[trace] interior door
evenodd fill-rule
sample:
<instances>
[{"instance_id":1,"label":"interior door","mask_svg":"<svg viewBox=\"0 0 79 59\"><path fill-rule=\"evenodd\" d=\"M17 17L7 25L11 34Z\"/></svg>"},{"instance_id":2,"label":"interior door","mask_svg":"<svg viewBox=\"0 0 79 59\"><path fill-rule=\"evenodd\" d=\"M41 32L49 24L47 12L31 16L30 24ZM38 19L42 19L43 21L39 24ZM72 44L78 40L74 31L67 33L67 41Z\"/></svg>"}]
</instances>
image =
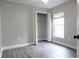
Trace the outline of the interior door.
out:
<instances>
[{"instance_id":1,"label":"interior door","mask_svg":"<svg viewBox=\"0 0 79 59\"><path fill-rule=\"evenodd\" d=\"M79 59L79 0L77 0L77 38L78 36L77 41L77 56Z\"/></svg>"},{"instance_id":2,"label":"interior door","mask_svg":"<svg viewBox=\"0 0 79 59\"><path fill-rule=\"evenodd\" d=\"M0 56L1 58L2 50L1 39L1 8L0 10Z\"/></svg>"},{"instance_id":3,"label":"interior door","mask_svg":"<svg viewBox=\"0 0 79 59\"><path fill-rule=\"evenodd\" d=\"M1 38L1 32L0 35L0 59L2 55L2 44L1 41L2 43ZM0 21L0 33L1 31L1 19Z\"/></svg>"}]
</instances>

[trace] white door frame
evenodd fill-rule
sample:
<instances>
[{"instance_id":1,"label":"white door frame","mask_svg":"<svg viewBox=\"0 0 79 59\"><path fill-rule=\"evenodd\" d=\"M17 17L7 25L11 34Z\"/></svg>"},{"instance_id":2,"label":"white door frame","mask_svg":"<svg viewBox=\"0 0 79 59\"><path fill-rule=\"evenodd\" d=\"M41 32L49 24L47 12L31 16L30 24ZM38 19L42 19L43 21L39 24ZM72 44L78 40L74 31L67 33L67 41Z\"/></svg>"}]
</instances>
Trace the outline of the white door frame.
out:
<instances>
[{"instance_id":1,"label":"white door frame","mask_svg":"<svg viewBox=\"0 0 79 59\"><path fill-rule=\"evenodd\" d=\"M35 44L38 44L38 28L37 25L38 27L37 23L38 25L37 20L37 14L40 13L47 14L48 15L48 19L47 24L48 22L47 30L47 34L48 38L47 36L48 41L51 41L51 14L46 12L36 11L35 14L35 24L36 22L35 27L35 31L36 29L35 34L36 34L35 38L36 36L35 41L36 41Z\"/></svg>"}]
</instances>

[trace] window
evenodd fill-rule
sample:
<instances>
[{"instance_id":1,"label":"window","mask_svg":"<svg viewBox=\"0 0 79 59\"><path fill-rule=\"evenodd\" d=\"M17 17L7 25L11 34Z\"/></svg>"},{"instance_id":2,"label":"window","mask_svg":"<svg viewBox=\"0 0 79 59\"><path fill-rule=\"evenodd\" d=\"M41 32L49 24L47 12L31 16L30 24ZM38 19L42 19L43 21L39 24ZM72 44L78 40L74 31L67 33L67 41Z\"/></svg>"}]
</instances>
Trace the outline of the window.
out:
<instances>
[{"instance_id":1,"label":"window","mask_svg":"<svg viewBox=\"0 0 79 59\"><path fill-rule=\"evenodd\" d=\"M59 12L61 13L54 14L53 17L53 25L54 33L54 37L60 38L64 38L64 12Z\"/></svg>"}]
</instances>

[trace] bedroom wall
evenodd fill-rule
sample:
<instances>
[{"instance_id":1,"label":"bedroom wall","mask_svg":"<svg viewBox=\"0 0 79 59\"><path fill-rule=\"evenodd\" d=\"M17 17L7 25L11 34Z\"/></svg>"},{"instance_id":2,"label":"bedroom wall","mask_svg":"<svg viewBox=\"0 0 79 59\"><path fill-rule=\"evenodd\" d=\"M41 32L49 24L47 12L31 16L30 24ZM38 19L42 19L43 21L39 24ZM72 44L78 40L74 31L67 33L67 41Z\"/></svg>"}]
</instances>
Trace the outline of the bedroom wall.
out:
<instances>
[{"instance_id":1,"label":"bedroom wall","mask_svg":"<svg viewBox=\"0 0 79 59\"><path fill-rule=\"evenodd\" d=\"M16 3L8 2L1 1L0 4L2 8L2 12L1 10L2 14L1 17L2 15L2 20L1 18L2 22L2 39L3 47L13 46L26 44L30 43L34 43L35 41L35 37L36 39L35 34L36 36L35 30L36 30L34 26L35 26L36 22L35 24L35 13L36 11L49 12L49 10L38 8L33 7L26 5Z\"/></svg>"},{"instance_id":2,"label":"bedroom wall","mask_svg":"<svg viewBox=\"0 0 79 59\"><path fill-rule=\"evenodd\" d=\"M76 49L76 41L73 37L76 33L76 0L73 0L69 2L59 6L51 10L52 11L52 15L56 13L58 13L64 11L64 17L65 23L64 28L65 26L64 31L64 39L55 38L54 39L52 34L52 42L54 42L64 45L71 47ZM52 19L52 21L53 21L53 20Z\"/></svg>"},{"instance_id":3,"label":"bedroom wall","mask_svg":"<svg viewBox=\"0 0 79 59\"><path fill-rule=\"evenodd\" d=\"M36 13L34 12L38 11L45 12L49 13L50 11L50 10L39 8L33 7L26 5L16 3L8 2L0 1L0 8L2 9L1 12L1 21L2 25L1 23L2 27L2 47L6 47L20 45L31 43L36 43L36 35L35 31L37 30L35 28L36 24L35 15ZM76 3L73 1L71 2L66 3L68 4L64 4L55 8L51 10L53 12L51 13L56 13L64 10L65 14L65 34L66 32L65 37L66 38L62 40L60 39L56 39L54 40L52 39L53 42L57 42L61 44L62 43L63 43L75 48L76 46L76 40L73 39L73 36L76 32L76 28L75 30L76 26L76 20L75 22L76 16L76 11L75 13L76 9L75 11L76 7Z\"/></svg>"}]
</instances>

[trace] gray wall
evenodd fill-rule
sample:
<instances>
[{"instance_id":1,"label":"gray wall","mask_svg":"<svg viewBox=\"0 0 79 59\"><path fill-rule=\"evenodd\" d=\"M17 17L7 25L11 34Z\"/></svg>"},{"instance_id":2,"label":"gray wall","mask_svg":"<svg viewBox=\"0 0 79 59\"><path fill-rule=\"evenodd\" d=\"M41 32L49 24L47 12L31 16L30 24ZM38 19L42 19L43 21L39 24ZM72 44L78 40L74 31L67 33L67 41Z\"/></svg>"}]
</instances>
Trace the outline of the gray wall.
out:
<instances>
[{"instance_id":1,"label":"gray wall","mask_svg":"<svg viewBox=\"0 0 79 59\"><path fill-rule=\"evenodd\" d=\"M73 37L76 33L76 2L77 1L73 0L69 2L59 6L53 9L52 10L52 14L58 13L59 12L64 11L65 21L65 29L64 27L65 31L64 29L65 33L64 31L65 35L64 34L65 38L63 39L55 38L54 39L52 34L52 41L55 42L62 44L64 43L66 45L76 48L76 41Z\"/></svg>"},{"instance_id":2,"label":"gray wall","mask_svg":"<svg viewBox=\"0 0 79 59\"><path fill-rule=\"evenodd\" d=\"M2 19L2 39L3 47L11 46L25 44L30 43L34 43L35 41L35 37L32 36L35 36L35 31L34 33L35 30L33 26L35 26L35 23L33 25L33 22L35 22L35 17L35 13L36 11L40 11L49 12L48 10L39 8L31 7L27 5L17 4L18 3L4 2L0 2L2 9L1 13L2 11L2 16L1 14L2 18L1 21Z\"/></svg>"},{"instance_id":3,"label":"gray wall","mask_svg":"<svg viewBox=\"0 0 79 59\"><path fill-rule=\"evenodd\" d=\"M37 16L38 29L38 39L41 40L47 40L47 14L38 13Z\"/></svg>"}]
</instances>

